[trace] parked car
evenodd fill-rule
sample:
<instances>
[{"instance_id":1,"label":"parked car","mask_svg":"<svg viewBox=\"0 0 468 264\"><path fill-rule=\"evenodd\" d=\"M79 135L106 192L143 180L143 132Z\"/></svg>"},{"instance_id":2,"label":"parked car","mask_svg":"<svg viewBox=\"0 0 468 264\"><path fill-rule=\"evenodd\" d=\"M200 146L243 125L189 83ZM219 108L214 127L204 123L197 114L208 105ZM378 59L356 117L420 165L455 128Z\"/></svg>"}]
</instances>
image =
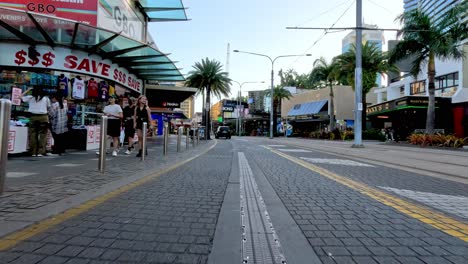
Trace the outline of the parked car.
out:
<instances>
[{"instance_id":1,"label":"parked car","mask_svg":"<svg viewBox=\"0 0 468 264\"><path fill-rule=\"evenodd\" d=\"M229 139L231 138L231 134L229 126L219 126L216 132L215 137L217 139L221 137L223 137L227 139Z\"/></svg>"}]
</instances>

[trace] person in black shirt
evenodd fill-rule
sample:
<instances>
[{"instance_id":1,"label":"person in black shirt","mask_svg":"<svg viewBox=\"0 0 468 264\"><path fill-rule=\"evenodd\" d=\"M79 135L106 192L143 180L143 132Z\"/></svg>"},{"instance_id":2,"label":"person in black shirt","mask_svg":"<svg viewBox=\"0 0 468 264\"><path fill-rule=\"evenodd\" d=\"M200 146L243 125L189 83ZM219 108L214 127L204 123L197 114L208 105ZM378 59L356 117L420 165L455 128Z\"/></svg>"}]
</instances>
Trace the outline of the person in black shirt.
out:
<instances>
[{"instance_id":1,"label":"person in black shirt","mask_svg":"<svg viewBox=\"0 0 468 264\"><path fill-rule=\"evenodd\" d=\"M150 108L148 106L148 101L146 96L143 95L138 98L134 114L134 127L137 131L139 146L139 152L136 157L141 157L142 153L142 147L143 137L146 137L146 135L143 135L142 127L143 129L143 123L146 122L148 126L148 127L152 129Z\"/></svg>"},{"instance_id":2,"label":"person in black shirt","mask_svg":"<svg viewBox=\"0 0 468 264\"><path fill-rule=\"evenodd\" d=\"M135 133L134 122L133 118L135 111L135 98L131 97L128 101L129 104L123 109L124 129L125 136L128 140L128 148L125 152L126 155L132 154L131 153L133 149L133 140Z\"/></svg>"}]
</instances>

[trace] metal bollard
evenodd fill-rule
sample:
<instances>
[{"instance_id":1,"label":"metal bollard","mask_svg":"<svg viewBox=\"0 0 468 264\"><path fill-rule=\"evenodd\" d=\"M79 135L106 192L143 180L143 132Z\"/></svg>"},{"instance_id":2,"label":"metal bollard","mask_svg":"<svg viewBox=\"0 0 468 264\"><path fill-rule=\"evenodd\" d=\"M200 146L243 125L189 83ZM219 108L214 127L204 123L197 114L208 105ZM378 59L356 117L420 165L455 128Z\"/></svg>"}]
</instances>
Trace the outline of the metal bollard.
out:
<instances>
[{"instance_id":1,"label":"metal bollard","mask_svg":"<svg viewBox=\"0 0 468 264\"><path fill-rule=\"evenodd\" d=\"M192 141L193 149L195 146L195 142L196 138L195 140L196 135L195 132L196 134L196 129L195 128L191 129L193 130Z\"/></svg>"},{"instance_id":2,"label":"metal bollard","mask_svg":"<svg viewBox=\"0 0 468 264\"><path fill-rule=\"evenodd\" d=\"M166 156L167 155L168 147L169 132L168 129L168 125L167 121L164 125L163 138L164 139L163 146L163 154Z\"/></svg>"},{"instance_id":3,"label":"metal bollard","mask_svg":"<svg viewBox=\"0 0 468 264\"><path fill-rule=\"evenodd\" d=\"M9 124L11 116L11 101L4 99L0 99L0 196L3 192L4 187L4 183L6 176L6 165L8 158L8 150L9 128Z\"/></svg>"},{"instance_id":4,"label":"metal bollard","mask_svg":"<svg viewBox=\"0 0 468 264\"><path fill-rule=\"evenodd\" d=\"M142 133L142 145L141 160L143 161L145 160L147 147L146 146L147 126L147 122L143 122Z\"/></svg>"},{"instance_id":5,"label":"metal bollard","mask_svg":"<svg viewBox=\"0 0 468 264\"><path fill-rule=\"evenodd\" d=\"M177 152L180 152L181 144L181 140L183 132L183 127L179 127L178 129L177 138Z\"/></svg>"},{"instance_id":6,"label":"metal bollard","mask_svg":"<svg viewBox=\"0 0 468 264\"><path fill-rule=\"evenodd\" d=\"M99 151L98 168L101 174L105 172L106 155L107 137L107 133L108 117L106 116L101 116L101 120L100 139Z\"/></svg>"},{"instance_id":7,"label":"metal bollard","mask_svg":"<svg viewBox=\"0 0 468 264\"><path fill-rule=\"evenodd\" d=\"M189 149L189 134L190 128L187 128L186 131L186 149Z\"/></svg>"},{"instance_id":8,"label":"metal bollard","mask_svg":"<svg viewBox=\"0 0 468 264\"><path fill-rule=\"evenodd\" d=\"M199 145L200 137L200 131L201 130L197 129L197 145Z\"/></svg>"}]
</instances>

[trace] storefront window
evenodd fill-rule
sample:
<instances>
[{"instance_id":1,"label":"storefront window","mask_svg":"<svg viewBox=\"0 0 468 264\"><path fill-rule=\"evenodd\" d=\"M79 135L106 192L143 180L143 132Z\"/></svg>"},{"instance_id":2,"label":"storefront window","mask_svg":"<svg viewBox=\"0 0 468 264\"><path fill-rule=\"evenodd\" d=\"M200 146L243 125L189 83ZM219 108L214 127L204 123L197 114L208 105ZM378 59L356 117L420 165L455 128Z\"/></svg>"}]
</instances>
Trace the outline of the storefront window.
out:
<instances>
[{"instance_id":1,"label":"storefront window","mask_svg":"<svg viewBox=\"0 0 468 264\"><path fill-rule=\"evenodd\" d=\"M452 73L436 77L435 80L435 90L436 88L435 95L438 96L451 96L456 92L459 82L458 76L458 72L454 72L456 73Z\"/></svg>"},{"instance_id":2,"label":"storefront window","mask_svg":"<svg viewBox=\"0 0 468 264\"><path fill-rule=\"evenodd\" d=\"M426 90L425 84L425 80L421 81L419 81L411 83L410 86L411 95L420 94L425 94Z\"/></svg>"}]
</instances>

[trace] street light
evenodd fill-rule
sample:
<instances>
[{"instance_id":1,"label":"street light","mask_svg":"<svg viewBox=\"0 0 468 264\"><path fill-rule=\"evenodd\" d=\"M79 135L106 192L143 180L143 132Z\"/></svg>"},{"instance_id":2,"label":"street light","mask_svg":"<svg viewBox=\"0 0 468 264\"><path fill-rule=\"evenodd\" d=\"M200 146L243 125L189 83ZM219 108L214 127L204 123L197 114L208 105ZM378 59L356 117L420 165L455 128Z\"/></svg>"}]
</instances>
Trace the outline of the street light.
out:
<instances>
[{"instance_id":1,"label":"street light","mask_svg":"<svg viewBox=\"0 0 468 264\"><path fill-rule=\"evenodd\" d=\"M307 54L289 55L284 55L278 56L273 59L271 57L264 54L249 52L237 50L233 50L234 52L239 53L243 53L260 56L268 58L271 62L271 97L270 118L270 139L273 139L273 123L274 123L273 119L274 99L273 100L274 94L274 63L278 58L289 57L311 56L311 54Z\"/></svg>"},{"instance_id":2,"label":"street light","mask_svg":"<svg viewBox=\"0 0 468 264\"><path fill-rule=\"evenodd\" d=\"M251 82L245 82L241 83L237 81L233 80L230 81L237 83L239 86L238 102L238 106L237 107L238 111L237 113L238 115L236 121L236 129L238 133L238 136L241 136L241 120L240 115L241 95L242 87L244 84L261 83L266 83L263 81L259 82L255 82L249 81Z\"/></svg>"}]
</instances>

